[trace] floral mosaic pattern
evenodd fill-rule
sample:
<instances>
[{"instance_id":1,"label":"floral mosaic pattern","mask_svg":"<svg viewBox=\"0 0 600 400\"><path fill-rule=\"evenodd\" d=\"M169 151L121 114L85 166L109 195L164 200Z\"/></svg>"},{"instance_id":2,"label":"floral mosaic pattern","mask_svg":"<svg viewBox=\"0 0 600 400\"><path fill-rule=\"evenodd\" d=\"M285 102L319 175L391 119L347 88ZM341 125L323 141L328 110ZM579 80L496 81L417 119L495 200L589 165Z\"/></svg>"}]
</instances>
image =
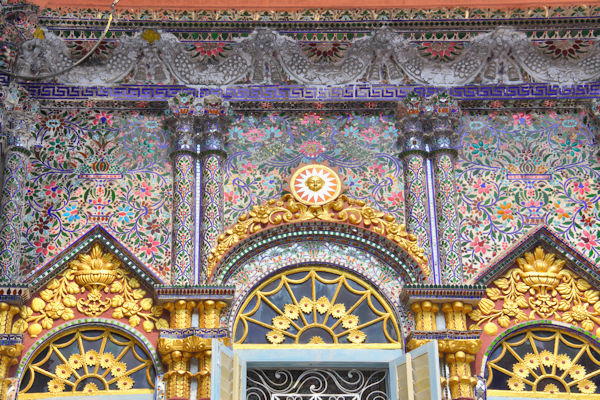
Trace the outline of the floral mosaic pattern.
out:
<instances>
[{"instance_id":1,"label":"floral mosaic pattern","mask_svg":"<svg viewBox=\"0 0 600 400\"><path fill-rule=\"evenodd\" d=\"M600 254L598 226L600 215L600 166L591 153L592 133L584 123L581 115L551 113L542 115L519 113L512 115L491 115L487 118L479 117L465 118L460 129L462 149L457 164L456 174L459 197L460 232L463 244L462 255L466 278L472 278L479 270L488 266L490 261L513 243L522 235L538 225L545 224L567 241L570 245L595 263L600 262Z\"/></svg>"},{"instance_id":2,"label":"floral mosaic pattern","mask_svg":"<svg viewBox=\"0 0 600 400\"><path fill-rule=\"evenodd\" d=\"M402 165L396 154L397 131L392 113L385 113L368 115L312 112L303 114L276 113L260 115L245 115L232 125L229 131L228 157L225 174L225 226L231 226L241 214L248 211L255 205L263 203L268 199L280 197L293 168L304 163L325 163L336 168L343 179L347 194L352 197L362 199L382 210L393 214L401 224L404 220L404 202Z\"/></svg>"},{"instance_id":3,"label":"floral mosaic pattern","mask_svg":"<svg viewBox=\"0 0 600 400\"><path fill-rule=\"evenodd\" d=\"M35 129L35 145L28 167L28 183L25 187L25 258L23 273L28 276L38 267L43 265L94 226L100 224L112 234L161 279L167 279L170 273L170 232L171 177L166 155L168 144L161 117L128 111L122 114L102 111L83 111L43 112Z\"/></svg>"},{"instance_id":4,"label":"floral mosaic pattern","mask_svg":"<svg viewBox=\"0 0 600 400\"><path fill-rule=\"evenodd\" d=\"M577 39L573 39L571 40L549 40L537 43L537 46L541 49L543 53L554 58L572 59L575 60L587 56L589 52L593 47L594 42L592 41Z\"/></svg>"}]
</instances>

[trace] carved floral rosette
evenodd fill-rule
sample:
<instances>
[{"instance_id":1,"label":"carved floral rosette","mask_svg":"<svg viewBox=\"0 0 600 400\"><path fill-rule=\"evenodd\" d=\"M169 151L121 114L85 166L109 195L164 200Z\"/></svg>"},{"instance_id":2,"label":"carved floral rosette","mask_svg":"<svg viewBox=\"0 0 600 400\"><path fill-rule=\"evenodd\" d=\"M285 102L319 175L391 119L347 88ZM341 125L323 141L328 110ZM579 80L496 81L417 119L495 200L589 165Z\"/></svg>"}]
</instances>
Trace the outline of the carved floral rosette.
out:
<instances>
[{"instance_id":1,"label":"carved floral rosette","mask_svg":"<svg viewBox=\"0 0 600 400\"><path fill-rule=\"evenodd\" d=\"M483 329L486 334L495 335L498 331L498 326L505 328L527 320L544 319L552 319L579 326L588 331L593 331L596 327L596 334L600 333L600 292L593 289L589 282L565 268L565 260L557 259L555 254L545 253L543 248L539 247L532 253L528 252L524 254L524 258L517 258L517 267L511 269L498 279L494 280L492 286L486 289L486 297L480 301L478 308L469 314L474 323L470 329Z\"/></svg>"},{"instance_id":2,"label":"carved floral rosette","mask_svg":"<svg viewBox=\"0 0 600 400\"><path fill-rule=\"evenodd\" d=\"M36 337L44 330L52 329L55 321L60 319L67 321L75 318L75 309L87 317L98 317L111 310L113 319L127 319L132 328L140 325L144 331L151 332L155 329L163 329L168 327L168 322L162 318L163 306L154 305L153 299L148 297L146 291L141 288L140 282L121 266L121 262L112 254L103 252L101 245L96 242L88 254L80 254L75 260L70 262L66 270L48 282L43 290L31 301L30 305L25 305L20 309L19 318L13 326L13 333L27 332L32 338Z\"/></svg>"}]
</instances>

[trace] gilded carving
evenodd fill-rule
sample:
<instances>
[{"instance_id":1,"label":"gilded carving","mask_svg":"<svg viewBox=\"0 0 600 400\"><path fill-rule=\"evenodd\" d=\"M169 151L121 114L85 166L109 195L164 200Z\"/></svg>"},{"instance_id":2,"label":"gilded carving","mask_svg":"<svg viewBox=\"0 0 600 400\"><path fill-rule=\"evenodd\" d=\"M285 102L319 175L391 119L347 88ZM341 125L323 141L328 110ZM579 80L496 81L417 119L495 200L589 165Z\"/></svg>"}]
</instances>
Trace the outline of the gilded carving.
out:
<instances>
[{"instance_id":1,"label":"gilded carving","mask_svg":"<svg viewBox=\"0 0 600 400\"><path fill-rule=\"evenodd\" d=\"M52 329L55 320L61 319L66 321L74 318L74 309L89 317L96 317L112 309L112 317L117 319L127 318L130 325L135 328L141 323L144 330L149 333L154 329L168 328L168 322L161 318L163 307L154 305L151 298L146 297L146 291L141 288L138 280L130 276L129 272L121 266L121 262L109 253L104 253L100 244L95 244L89 254L80 254L77 259L69 263L68 268L57 277L51 280L41 292L31 302L30 306L23 306L19 314L21 318L14 323L13 332L20 333L27 331L31 337L36 337L45 329ZM78 294L86 294L86 297L77 297Z\"/></svg>"},{"instance_id":2,"label":"gilded carving","mask_svg":"<svg viewBox=\"0 0 600 400\"><path fill-rule=\"evenodd\" d=\"M481 339L442 339L438 341L438 349L440 353L456 353L460 351L469 354L476 355L481 346ZM408 350L413 350L424 345L430 341L429 339L411 339L407 344Z\"/></svg>"},{"instance_id":3,"label":"gilded carving","mask_svg":"<svg viewBox=\"0 0 600 400\"><path fill-rule=\"evenodd\" d=\"M408 252L420 265L425 275L429 276L430 272L424 250L418 246L417 237L406 232L404 224L398 224L393 216L376 210L361 200L353 199L343 195L325 204L309 206L299 202L290 194L285 194L282 198L269 200L265 205L256 206L248 213L241 215L235 225L219 236L217 246L211 250L209 258L209 270L213 271L228 250L245 238L270 226L314 220L361 225L365 228L382 235L393 241Z\"/></svg>"},{"instance_id":4,"label":"gilded carving","mask_svg":"<svg viewBox=\"0 0 600 400\"><path fill-rule=\"evenodd\" d=\"M570 271L564 268L565 260L556 259L554 254L544 252L543 248L539 247L532 253L525 253L524 258L517 259L518 267L512 269L503 276L493 282L493 286L486 290L487 297L481 300L477 309L468 315L477 323L471 326L471 330L483 327L486 334L493 335L497 333L499 325L505 329L512 323L541 318L546 319L551 318L576 325L590 331L596 326L600 326L600 292L592 289L591 284L584 279L577 277ZM495 301L503 299L503 304L497 306Z\"/></svg>"},{"instance_id":5,"label":"gilded carving","mask_svg":"<svg viewBox=\"0 0 600 400\"><path fill-rule=\"evenodd\" d=\"M346 307L343 303L332 304L327 297L322 296L315 301L305 297L300 300L298 306L291 304L284 305L284 315L275 316L272 320L272 325L274 329L270 330L266 335L267 340L273 344L279 344L284 341L286 332L292 325L296 328L299 328L295 321L303 314L310 314L315 311L322 315L326 313L341 322L342 327L348 329L348 333L347 338L350 343L357 344L363 343L368 336L358 328L359 322L358 316L346 312ZM324 344L325 342L321 336L313 336L308 343L313 344ZM322 329L328 330L326 326L322 325Z\"/></svg>"}]
</instances>

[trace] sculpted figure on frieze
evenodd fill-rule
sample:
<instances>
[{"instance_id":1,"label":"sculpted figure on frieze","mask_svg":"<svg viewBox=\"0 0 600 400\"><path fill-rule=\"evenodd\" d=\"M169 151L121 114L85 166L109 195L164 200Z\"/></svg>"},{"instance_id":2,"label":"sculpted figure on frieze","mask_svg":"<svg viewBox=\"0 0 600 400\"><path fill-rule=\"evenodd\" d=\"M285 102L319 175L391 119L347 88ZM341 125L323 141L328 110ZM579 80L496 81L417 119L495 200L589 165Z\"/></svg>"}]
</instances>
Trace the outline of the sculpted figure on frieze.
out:
<instances>
[{"instance_id":1,"label":"sculpted figure on frieze","mask_svg":"<svg viewBox=\"0 0 600 400\"><path fill-rule=\"evenodd\" d=\"M597 43L591 44L584 55L575 59L553 58L543 53L527 35L510 27L501 27L473 38L453 60L436 60L423 56L413 43L401 34L385 26L367 36L352 40L341 55L334 59L316 59L307 54L300 41L267 28L257 29L248 36L234 41L227 53L215 60L208 57L194 57L189 50L189 45L178 40L173 34L149 29L130 37L123 37L105 57L93 58L55 78L58 82L85 85L116 83L152 83L206 85L251 84L274 84L289 82L313 85L333 85L371 83L405 84L410 83L440 86L454 86L482 83L502 83L515 84L527 81L554 83L564 85L592 81L600 77L600 50ZM40 29L34 38L23 44L17 68L18 74L37 76L63 70L74 62L66 42L54 34Z\"/></svg>"}]
</instances>

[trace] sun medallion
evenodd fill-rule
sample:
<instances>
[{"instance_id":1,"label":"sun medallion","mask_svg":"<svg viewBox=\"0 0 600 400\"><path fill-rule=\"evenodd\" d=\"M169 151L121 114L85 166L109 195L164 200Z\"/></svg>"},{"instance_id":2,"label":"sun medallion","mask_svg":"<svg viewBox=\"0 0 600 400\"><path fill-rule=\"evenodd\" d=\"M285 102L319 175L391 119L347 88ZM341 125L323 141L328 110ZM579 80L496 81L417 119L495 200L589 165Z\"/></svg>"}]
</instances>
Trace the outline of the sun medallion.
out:
<instances>
[{"instance_id":1,"label":"sun medallion","mask_svg":"<svg viewBox=\"0 0 600 400\"><path fill-rule=\"evenodd\" d=\"M316 164L312 164L300 168L294 172L290 181L290 185L292 193L297 200L308 205L322 205L336 198L340 193L342 188L341 181L337 173L327 166Z\"/></svg>"}]
</instances>

